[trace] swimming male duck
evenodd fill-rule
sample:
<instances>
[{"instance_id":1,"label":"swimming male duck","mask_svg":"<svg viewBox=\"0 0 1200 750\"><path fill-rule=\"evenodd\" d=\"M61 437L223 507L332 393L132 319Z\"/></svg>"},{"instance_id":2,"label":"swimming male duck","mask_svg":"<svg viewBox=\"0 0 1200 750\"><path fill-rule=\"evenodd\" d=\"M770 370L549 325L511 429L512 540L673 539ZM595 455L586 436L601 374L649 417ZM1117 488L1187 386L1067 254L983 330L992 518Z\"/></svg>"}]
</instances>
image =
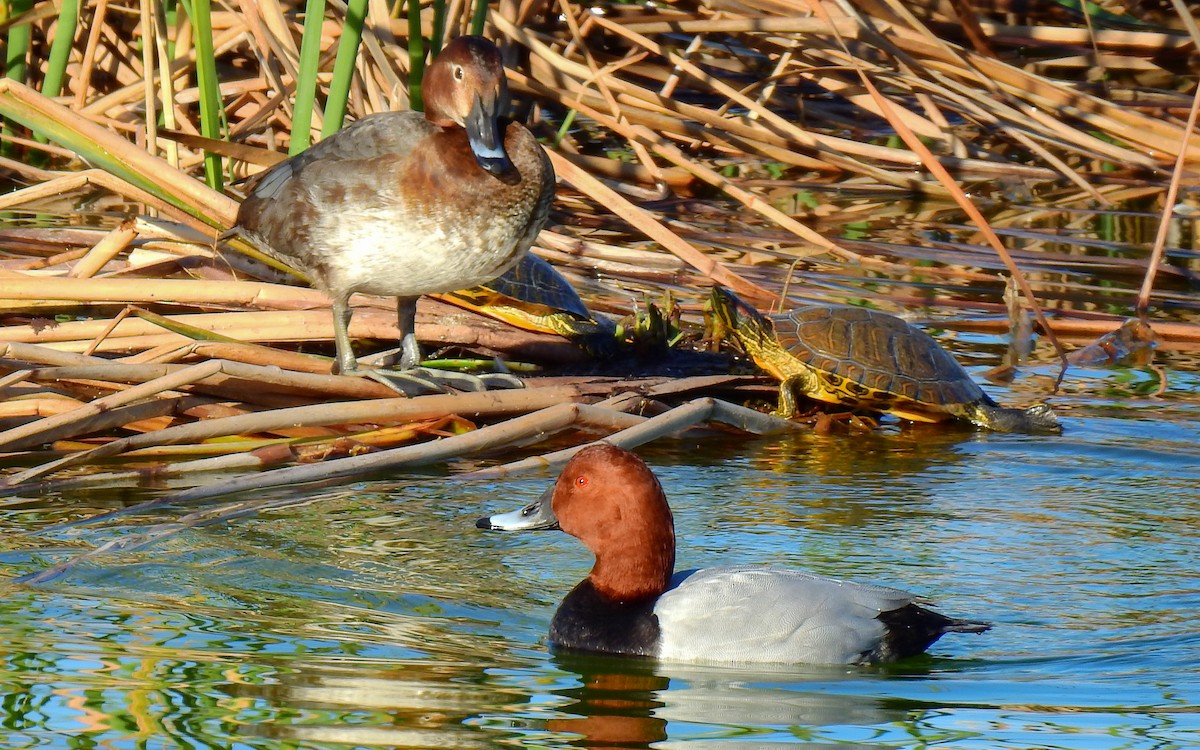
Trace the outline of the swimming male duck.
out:
<instances>
[{"instance_id":1,"label":"swimming male duck","mask_svg":"<svg viewBox=\"0 0 1200 750\"><path fill-rule=\"evenodd\" d=\"M580 539L596 556L591 573L566 596L553 618L549 635L552 646L564 649L652 657L668 661L693 662L842 664L888 662L921 653L947 632L983 633L989 624L950 618L917 604L916 595L893 588L826 578L790 569L742 565L673 573L675 554L674 520L662 488L651 469L635 453L601 442L579 451L568 463L555 483L540 499L518 511L478 519L478 528L512 530L558 528Z\"/></svg>"},{"instance_id":2,"label":"swimming male duck","mask_svg":"<svg viewBox=\"0 0 1200 750\"><path fill-rule=\"evenodd\" d=\"M349 337L350 296L356 292L397 297L398 323L402 335L399 368L406 371L419 365L421 355L414 328L417 297L424 294L449 292L488 282L513 267L528 250L546 221L556 181L549 159L528 128L500 117L507 102L506 78L498 48L483 37L461 36L451 41L427 69L422 82L426 111L385 112L367 116L261 175L242 204L233 229L267 255L303 273L332 296L337 360L333 371L352 375L358 368Z\"/></svg>"}]
</instances>

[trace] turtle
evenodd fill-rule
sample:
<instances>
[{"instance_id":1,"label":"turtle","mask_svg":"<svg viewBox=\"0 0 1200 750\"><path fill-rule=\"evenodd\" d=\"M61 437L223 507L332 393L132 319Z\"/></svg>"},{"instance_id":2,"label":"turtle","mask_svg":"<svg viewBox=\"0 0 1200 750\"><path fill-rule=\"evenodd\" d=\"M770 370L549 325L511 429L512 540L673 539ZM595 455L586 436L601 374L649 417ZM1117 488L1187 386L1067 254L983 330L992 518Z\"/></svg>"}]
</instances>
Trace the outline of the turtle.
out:
<instances>
[{"instance_id":1,"label":"turtle","mask_svg":"<svg viewBox=\"0 0 1200 750\"><path fill-rule=\"evenodd\" d=\"M749 356L762 369L781 381L779 401L775 414L789 419L795 413L797 392L823 402L891 414L905 420L934 423L955 417L998 432L1058 432L1062 429L1054 412L1044 403L1024 409L999 407L970 377L966 370L928 334L895 316L880 311L845 305L811 305L767 317L726 289L713 287L708 306L717 334L732 333Z\"/></svg>"},{"instance_id":2,"label":"turtle","mask_svg":"<svg viewBox=\"0 0 1200 750\"><path fill-rule=\"evenodd\" d=\"M545 260L533 254L526 254L513 268L490 282L466 289L431 296L454 305L467 308L522 329L561 335L594 357L607 358L615 354L619 344L614 323L591 312L568 281Z\"/></svg>"}]
</instances>

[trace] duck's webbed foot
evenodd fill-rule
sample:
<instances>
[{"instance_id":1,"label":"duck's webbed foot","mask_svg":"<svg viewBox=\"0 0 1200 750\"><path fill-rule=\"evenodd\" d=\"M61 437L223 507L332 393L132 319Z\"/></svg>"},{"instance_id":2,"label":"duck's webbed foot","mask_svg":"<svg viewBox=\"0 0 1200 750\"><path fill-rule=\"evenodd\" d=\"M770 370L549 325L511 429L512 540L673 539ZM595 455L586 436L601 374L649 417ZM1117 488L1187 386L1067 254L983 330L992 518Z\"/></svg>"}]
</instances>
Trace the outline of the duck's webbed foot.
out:
<instances>
[{"instance_id":1,"label":"duck's webbed foot","mask_svg":"<svg viewBox=\"0 0 1200 750\"><path fill-rule=\"evenodd\" d=\"M521 388L525 385L519 378L503 372L474 374L451 370L445 370L419 366L419 348L414 356L409 356L412 350L403 344L399 349L378 353L355 363L355 370L345 374L359 374L377 381L402 394L411 396L432 393L451 393L457 391L480 391Z\"/></svg>"},{"instance_id":2,"label":"duck's webbed foot","mask_svg":"<svg viewBox=\"0 0 1200 750\"><path fill-rule=\"evenodd\" d=\"M356 370L344 374L368 377L406 396L413 396L434 393L452 393L458 391L480 391L519 388L523 388L524 384L519 378L507 373L484 373L479 375L421 367L414 367L406 369L396 369L366 365L360 365Z\"/></svg>"},{"instance_id":3,"label":"duck's webbed foot","mask_svg":"<svg viewBox=\"0 0 1200 750\"><path fill-rule=\"evenodd\" d=\"M405 396L413 396L461 391L482 391L525 387L520 379L508 373L488 373L477 375L454 371L421 367L421 350L413 329L415 321L416 298L399 298L397 307L399 327L404 333L398 349L378 353L359 361L355 358L348 333L350 313L347 294L334 299L334 317L337 357L333 372L337 374L370 378Z\"/></svg>"}]
</instances>

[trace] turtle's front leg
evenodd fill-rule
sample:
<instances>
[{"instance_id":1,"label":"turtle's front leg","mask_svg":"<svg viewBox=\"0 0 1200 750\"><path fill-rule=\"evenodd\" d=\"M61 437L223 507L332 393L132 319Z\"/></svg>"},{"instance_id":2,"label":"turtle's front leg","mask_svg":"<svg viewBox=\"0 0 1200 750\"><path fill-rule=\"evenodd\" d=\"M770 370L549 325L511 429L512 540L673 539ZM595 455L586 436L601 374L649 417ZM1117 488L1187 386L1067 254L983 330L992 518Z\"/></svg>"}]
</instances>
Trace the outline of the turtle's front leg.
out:
<instances>
[{"instance_id":1,"label":"turtle's front leg","mask_svg":"<svg viewBox=\"0 0 1200 750\"><path fill-rule=\"evenodd\" d=\"M798 376L792 376L783 380L780 384L778 405L773 414L784 419L790 419L796 414L798 407L795 387L802 385L802 379Z\"/></svg>"}]
</instances>

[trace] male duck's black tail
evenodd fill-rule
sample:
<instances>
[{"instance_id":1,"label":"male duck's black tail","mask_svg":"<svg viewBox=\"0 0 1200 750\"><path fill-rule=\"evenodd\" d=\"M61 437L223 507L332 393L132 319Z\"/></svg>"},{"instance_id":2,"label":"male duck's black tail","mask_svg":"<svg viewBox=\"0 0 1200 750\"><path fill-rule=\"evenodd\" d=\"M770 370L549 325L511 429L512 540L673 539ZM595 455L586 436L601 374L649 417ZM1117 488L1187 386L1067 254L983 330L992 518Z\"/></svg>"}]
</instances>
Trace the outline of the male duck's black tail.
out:
<instances>
[{"instance_id":1,"label":"male duck's black tail","mask_svg":"<svg viewBox=\"0 0 1200 750\"><path fill-rule=\"evenodd\" d=\"M951 618L912 603L900 608L880 613L876 618L884 623L886 630L883 641L875 649L864 655L863 661L872 663L893 661L922 653L942 636L947 633L983 633L990 629L991 624Z\"/></svg>"}]
</instances>

